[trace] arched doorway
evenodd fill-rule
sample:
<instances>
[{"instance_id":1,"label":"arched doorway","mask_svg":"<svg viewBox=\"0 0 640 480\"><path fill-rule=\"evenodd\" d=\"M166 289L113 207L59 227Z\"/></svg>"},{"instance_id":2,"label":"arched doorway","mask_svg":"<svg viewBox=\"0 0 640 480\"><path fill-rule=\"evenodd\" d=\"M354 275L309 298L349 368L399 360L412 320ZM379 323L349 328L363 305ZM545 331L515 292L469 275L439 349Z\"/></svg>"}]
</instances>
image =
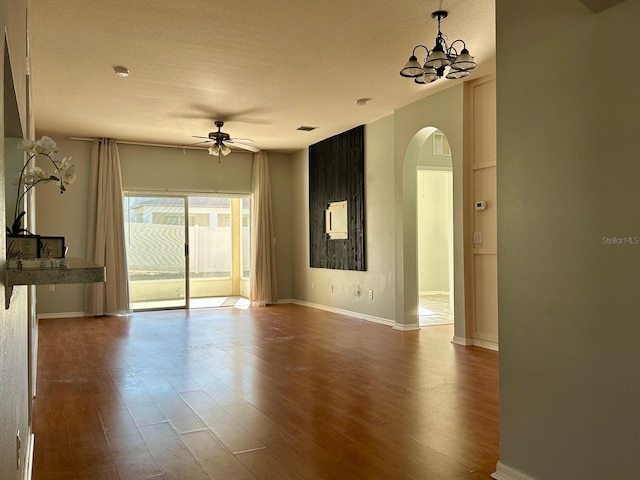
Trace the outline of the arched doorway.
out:
<instances>
[{"instance_id":1,"label":"arched doorway","mask_svg":"<svg viewBox=\"0 0 640 480\"><path fill-rule=\"evenodd\" d=\"M421 150L417 168L417 248L419 308L419 327L453 323L454 307L453 231L453 194L451 153L449 143L445 135L438 130L428 137Z\"/></svg>"},{"instance_id":2,"label":"arched doorway","mask_svg":"<svg viewBox=\"0 0 640 480\"><path fill-rule=\"evenodd\" d=\"M417 169L421 153L428 138L439 130L433 126L427 126L416 132L409 142L405 151L402 167L402 181L399 191L401 195L401 226L397 246L397 289L396 324L394 328L401 330L412 330L419 329L418 276L417 214ZM452 148L451 159L453 182L453 292L454 302L454 338L466 338L464 282L463 204L462 161L462 152Z\"/></svg>"}]
</instances>

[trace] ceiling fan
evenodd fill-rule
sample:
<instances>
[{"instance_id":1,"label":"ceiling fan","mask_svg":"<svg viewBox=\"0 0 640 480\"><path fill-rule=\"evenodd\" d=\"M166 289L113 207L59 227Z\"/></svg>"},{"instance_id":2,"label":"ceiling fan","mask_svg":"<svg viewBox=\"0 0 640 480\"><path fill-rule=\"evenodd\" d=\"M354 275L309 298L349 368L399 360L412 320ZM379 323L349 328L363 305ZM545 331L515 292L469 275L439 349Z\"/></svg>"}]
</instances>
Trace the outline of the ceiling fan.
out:
<instances>
[{"instance_id":1,"label":"ceiling fan","mask_svg":"<svg viewBox=\"0 0 640 480\"><path fill-rule=\"evenodd\" d=\"M253 140L246 138L231 138L229 134L221 131L225 121L218 120L214 122L218 130L210 133L206 137L195 136L194 138L207 138L207 140L203 142L199 142L193 145L204 143L213 142L207 151L211 155L218 156L219 162L222 155L225 156L231 152L231 147L235 147L253 152L258 152L261 150L253 145L249 145L243 142L248 142L253 143Z\"/></svg>"}]
</instances>

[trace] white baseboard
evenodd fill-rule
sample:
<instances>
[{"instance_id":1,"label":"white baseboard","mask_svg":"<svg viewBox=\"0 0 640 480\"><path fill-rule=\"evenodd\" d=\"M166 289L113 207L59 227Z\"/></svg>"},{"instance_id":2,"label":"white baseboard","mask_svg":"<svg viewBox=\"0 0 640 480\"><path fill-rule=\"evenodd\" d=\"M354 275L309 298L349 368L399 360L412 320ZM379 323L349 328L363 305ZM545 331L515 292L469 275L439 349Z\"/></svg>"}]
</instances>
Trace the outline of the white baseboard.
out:
<instances>
[{"instance_id":1,"label":"white baseboard","mask_svg":"<svg viewBox=\"0 0 640 480\"><path fill-rule=\"evenodd\" d=\"M454 336L452 339L452 343L458 345L466 346L470 346L473 345L472 340L473 339L468 339L464 337L462 337Z\"/></svg>"},{"instance_id":2,"label":"white baseboard","mask_svg":"<svg viewBox=\"0 0 640 480\"><path fill-rule=\"evenodd\" d=\"M490 476L496 480L535 480L534 478L520 472L515 469L504 464L499 461L496 467L496 471Z\"/></svg>"},{"instance_id":3,"label":"white baseboard","mask_svg":"<svg viewBox=\"0 0 640 480\"><path fill-rule=\"evenodd\" d=\"M499 351L499 347L498 343L487 341L476 339L472 339L472 343L475 347L476 346L496 351Z\"/></svg>"},{"instance_id":4,"label":"white baseboard","mask_svg":"<svg viewBox=\"0 0 640 480\"><path fill-rule=\"evenodd\" d=\"M420 330L420 328L419 324L415 323L416 324L400 324L394 323L393 328L394 330L407 331Z\"/></svg>"},{"instance_id":5,"label":"white baseboard","mask_svg":"<svg viewBox=\"0 0 640 480\"><path fill-rule=\"evenodd\" d=\"M476 346L496 351L499 351L499 345L498 343L486 341L478 339L466 338L462 337L454 336L451 342L458 345L467 346Z\"/></svg>"},{"instance_id":6,"label":"white baseboard","mask_svg":"<svg viewBox=\"0 0 640 480\"><path fill-rule=\"evenodd\" d=\"M289 304L293 303L293 300L291 299L278 299L276 302L276 304Z\"/></svg>"},{"instance_id":7,"label":"white baseboard","mask_svg":"<svg viewBox=\"0 0 640 480\"><path fill-rule=\"evenodd\" d=\"M421 291L420 290L419 295L423 296L426 295L449 295L449 291Z\"/></svg>"},{"instance_id":8,"label":"white baseboard","mask_svg":"<svg viewBox=\"0 0 640 480\"><path fill-rule=\"evenodd\" d=\"M371 322L385 325L395 327L396 323L394 321L357 312L350 311L309 302L292 299L290 303L309 307L351 317L365 320Z\"/></svg>"},{"instance_id":9,"label":"white baseboard","mask_svg":"<svg viewBox=\"0 0 640 480\"><path fill-rule=\"evenodd\" d=\"M49 313L37 314L37 318L38 320L42 319L75 318L89 316L84 312L62 312L60 313Z\"/></svg>"},{"instance_id":10,"label":"white baseboard","mask_svg":"<svg viewBox=\"0 0 640 480\"><path fill-rule=\"evenodd\" d=\"M34 434L30 433L27 439L27 444L26 448L27 448L25 456L25 464L23 472L23 480L31 480L32 476L33 465L34 447Z\"/></svg>"}]
</instances>

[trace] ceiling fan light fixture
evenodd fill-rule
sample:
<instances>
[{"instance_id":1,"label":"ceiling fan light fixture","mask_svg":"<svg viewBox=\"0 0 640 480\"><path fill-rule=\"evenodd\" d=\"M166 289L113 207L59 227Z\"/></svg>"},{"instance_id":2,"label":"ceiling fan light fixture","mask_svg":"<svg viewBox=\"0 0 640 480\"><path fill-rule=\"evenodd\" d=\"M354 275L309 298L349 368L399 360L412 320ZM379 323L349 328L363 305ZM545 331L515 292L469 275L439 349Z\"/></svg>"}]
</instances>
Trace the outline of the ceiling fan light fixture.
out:
<instances>
[{"instance_id":1,"label":"ceiling fan light fixture","mask_svg":"<svg viewBox=\"0 0 640 480\"><path fill-rule=\"evenodd\" d=\"M209 147L208 152L210 155L219 156L220 154L220 149L218 145L217 144L213 144Z\"/></svg>"},{"instance_id":2,"label":"ceiling fan light fixture","mask_svg":"<svg viewBox=\"0 0 640 480\"><path fill-rule=\"evenodd\" d=\"M211 144L207 150L209 155L217 156L220 163L220 161L222 156L228 156L232 151L232 147L245 150L252 152L258 152L261 150L253 145L249 145L243 142L255 143L250 138L233 138L227 133L221 130L225 122L219 120L214 123L219 130L208 133L207 137L195 137L198 138L206 138L207 142L198 142L198 144L211 142Z\"/></svg>"},{"instance_id":3,"label":"ceiling fan light fixture","mask_svg":"<svg viewBox=\"0 0 640 480\"><path fill-rule=\"evenodd\" d=\"M114 66L113 69L114 70L114 74L118 77L124 78L129 77L130 73L129 69L123 66Z\"/></svg>"}]
</instances>

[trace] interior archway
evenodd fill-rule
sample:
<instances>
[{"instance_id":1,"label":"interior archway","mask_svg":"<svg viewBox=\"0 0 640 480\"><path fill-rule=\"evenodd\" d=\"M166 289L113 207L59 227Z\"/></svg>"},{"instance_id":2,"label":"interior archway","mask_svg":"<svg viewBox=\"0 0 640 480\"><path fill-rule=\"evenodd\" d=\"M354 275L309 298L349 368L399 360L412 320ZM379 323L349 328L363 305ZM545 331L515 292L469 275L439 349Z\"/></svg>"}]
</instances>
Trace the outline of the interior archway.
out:
<instances>
[{"instance_id":1,"label":"interior archway","mask_svg":"<svg viewBox=\"0 0 640 480\"><path fill-rule=\"evenodd\" d=\"M452 165L449 141L442 132L436 131L425 142L421 150L417 168L417 247L419 322L420 327L443 324L453 323L454 309L453 230Z\"/></svg>"},{"instance_id":2,"label":"interior archway","mask_svg":"<svg viewBox=\"0 0 640 480\"><path fill-rule=\"evenodd\" d=\"M412 138L407 146L403 159L401 188L402 202L402 226L398 245L400 252L398 271L396 317L396 324L394 328L402 330L412 330L419 329L418 279L417 254L417 168L421 151L427 139L439 129L433 126L428 126L419 130ZM466 338L464 282L463 204L462 171L462 151L456 151L452 146L451 156L453 176L453 210L454 223L453 230L453 243L454 273L453 291L455 302L454 313L454 338Z\"/></svg>"}]
</instances>

